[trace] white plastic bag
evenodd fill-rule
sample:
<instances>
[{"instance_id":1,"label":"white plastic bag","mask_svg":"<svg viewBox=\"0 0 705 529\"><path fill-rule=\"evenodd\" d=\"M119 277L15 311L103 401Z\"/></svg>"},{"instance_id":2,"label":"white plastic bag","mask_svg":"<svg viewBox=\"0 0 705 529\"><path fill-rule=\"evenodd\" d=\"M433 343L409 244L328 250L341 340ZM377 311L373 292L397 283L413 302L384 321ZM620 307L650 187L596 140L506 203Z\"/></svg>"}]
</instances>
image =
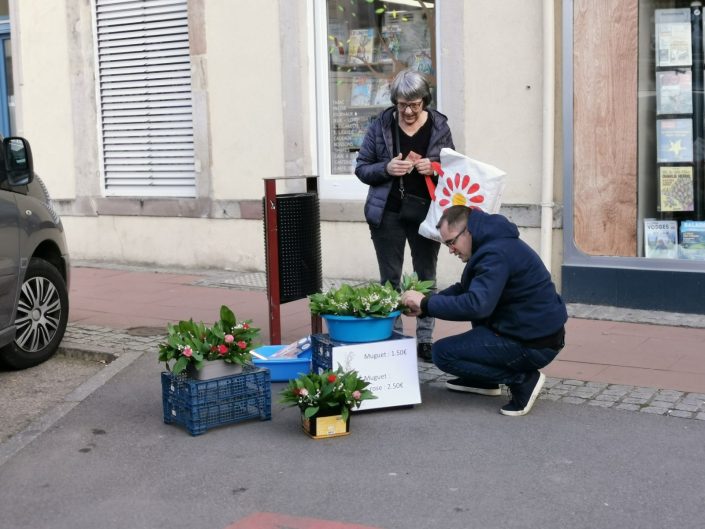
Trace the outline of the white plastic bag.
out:
<instances>
[{"instance_id":1,"label":"white plastic bag","mask_svg":"<svg viewBox=\"0 0 705 529\"><path fill-rule=\"evenodd\" d=\"M440 163L441 169L434 197L425 220L420 224L418 233L427 238L441 242L440 232L435 228L444 210L452 205L463 205L474 208L478 208L488 213L494 214L499 211L501 204L501 199L504 189L506 173L498 168L470 158L461 154L450 148L442 148L440 155Z\"/></svg>"}]
</instances>

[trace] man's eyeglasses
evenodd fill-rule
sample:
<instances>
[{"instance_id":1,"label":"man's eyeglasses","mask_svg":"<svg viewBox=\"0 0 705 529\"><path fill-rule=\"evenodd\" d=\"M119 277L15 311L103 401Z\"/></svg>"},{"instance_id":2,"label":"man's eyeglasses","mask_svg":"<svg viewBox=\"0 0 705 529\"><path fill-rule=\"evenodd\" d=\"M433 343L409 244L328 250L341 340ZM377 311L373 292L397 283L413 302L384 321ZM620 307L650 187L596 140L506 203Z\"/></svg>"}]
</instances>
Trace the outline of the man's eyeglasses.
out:
<instances>
[{"instance_id":1,"label":"man's eyeglasses","mask_svg":"<svg viewBox=\"0 0 705 529\"><path fill-rule=\"evenodd\" d=\"M467 230L467 226L465 226L462 231L458 233L455 237L449 240L445 241L443 241L443 244L450 248L452 247L454 248L457 241L462 234Z\"/></svg>"},{"instance_id":2,"label":"man's eyeglasses","mask_svg":"<svg viewBox=\"0 0 705 529\"><path fill-rule=\"evenodd\" d=\"M405 112L407 108L411 109L414 113L420 110L423 103L423 101L418 101L416 102L408 102L410 103L402 102L398 102L397 107L400 112Z\"/></svg>"}]
</instances>

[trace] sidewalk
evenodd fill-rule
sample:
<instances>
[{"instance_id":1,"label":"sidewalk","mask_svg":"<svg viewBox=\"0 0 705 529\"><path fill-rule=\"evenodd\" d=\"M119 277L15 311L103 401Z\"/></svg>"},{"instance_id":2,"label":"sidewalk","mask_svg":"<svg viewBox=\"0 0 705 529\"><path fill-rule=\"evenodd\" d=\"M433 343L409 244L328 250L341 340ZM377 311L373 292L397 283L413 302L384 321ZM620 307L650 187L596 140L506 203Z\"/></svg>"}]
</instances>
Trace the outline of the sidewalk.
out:
<instances>
[{"instance_id":1,"label":"sidewalk","mask_svg":"<svg viewBox=\"0 0 705 529\"><path fill-rule=\"evenodd\" d=\"M571 316L567 324L566 347L545 371L549 377L683 391L705 393L705 316L581 306L569 306ZM216 321L221 304L228 305L240 317L251 319L261 328L263 343L269 343L267 302L264 273L201 272L190 274L111 267L94 267L75 265L72 270L70 323L128 330L136 334L161 334L168 323L190 318L209 322ZM281 305L282 342L289 343L311 332L307 300L303 299ZM467 324L437 320L434 338L438 339L467 329ZM406 333L413 335L413 319L404 317ZM323 288L336 282L329 279ZM605 317L623 321L600 320ZM647 321L661 324L641 323L637 321Z\"/></svg>"},{"instance_id":2,"label":"sidewalk","mask_svg":"<svg viewBox=\"0 0 705 529\"><path fill-rule=\"evenodd\" d=\"M567 325L566 346L555 361L544 370L548 376L563 379L701 393L705 394L705 316L574 305L568 308L571 315ZM70 325L95 326L123 330L132 335L152 336L162 334L167 323L189 318L209 322L217 320L220 305L228 305L240 317L251 319L261 328L263 343L269 343L267 302L264 274L199 271L189 274L86 263L72 268ZM281 305L282 342L289 343L310 332L310 318L306 299ZM468 329L466 323L437 321L434 335L436 339ZM413 319L405 318L405 332L413 335ZM324 288L336 284L336 280L325 280Z\"/></svg>"}]
</instances>

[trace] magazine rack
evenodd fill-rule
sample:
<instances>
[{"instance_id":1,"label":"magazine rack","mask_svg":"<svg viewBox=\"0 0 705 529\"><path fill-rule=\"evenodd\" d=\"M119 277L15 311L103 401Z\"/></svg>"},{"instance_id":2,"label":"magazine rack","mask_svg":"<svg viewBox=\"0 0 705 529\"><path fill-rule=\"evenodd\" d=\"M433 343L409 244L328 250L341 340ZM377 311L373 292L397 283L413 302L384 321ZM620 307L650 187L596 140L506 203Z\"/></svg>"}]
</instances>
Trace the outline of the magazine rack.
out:
<instances>
[{"instance_id":1,"label":"magazine rack","mask_svg":"<svg viewBox=\"0 0 705 529\"><path fill-rule=\"evenodd\" d=\"M702 161L702 143L705 136L703 89L704 85L703 66L702 6L693 3L692 7L664 9L656 9L655 14L656 37L655 50L656 122L657 154L657 209L660 219L686 220L705 219L705 173Z\"/></svg>"},{"instance_id":2,"label":"magazine rack","mask_svg":"<svg viewBox=\"0 0 705 529\"><path fill-rule=\"evenodd\" d=\"M311 176L306 178L306 194L276 195L276 181L291 177L264 178L264 207L265 251L270 344L281 344L281 312L280 307L282 303L301 299L321 290L320 220L318 212L317 177ZM311 315L311 332L314 334L322 332L322 321L320 317ZM291 202L299 203L303 200L309 203L308 210L297 208L292 212L286 213L287 204ZM305 252L305 256L295 255L281 255L286 251Z\"/></svg>"}]
</instances>

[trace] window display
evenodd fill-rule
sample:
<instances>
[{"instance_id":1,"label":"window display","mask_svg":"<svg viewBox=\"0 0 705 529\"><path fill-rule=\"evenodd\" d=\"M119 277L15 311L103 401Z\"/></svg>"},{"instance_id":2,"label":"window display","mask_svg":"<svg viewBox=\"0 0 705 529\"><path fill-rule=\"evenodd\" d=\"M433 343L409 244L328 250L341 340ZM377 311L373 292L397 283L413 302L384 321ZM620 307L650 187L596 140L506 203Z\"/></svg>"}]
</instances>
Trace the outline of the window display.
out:
<instances>
[{"instance_id":1,"label":"window display","mask_svg":"<svg viewBox=\"0 0 705 529\"><path fill-rule=\"evenodd\" d=\"M392 104L389 98L389 83L398 72L406 68L413 68L427 75L433 89L435 89L435 16L434 1L406 0L391 1L365 0L327 0L327 21L330 147L330 173L340 175L353 174L357 155L369 123L382 110Z\"/></svg>"},{"instance_id":2,"label":"window display","mask_svg":"<svg viewBox=\"0 0 705 529\"><path fill-rule=\"evenodd\" d=\"M640 157L639 176L639 207L643 220L642 255L649 258L705 260L705 208L703 143L705 139L705 109L703 103L703 22L701 2L652 0L640 1L640 17L647 17L650 35L640 35L640 68L639 127L640 145L646 153Z\"/></svg>"}]
</instances>

